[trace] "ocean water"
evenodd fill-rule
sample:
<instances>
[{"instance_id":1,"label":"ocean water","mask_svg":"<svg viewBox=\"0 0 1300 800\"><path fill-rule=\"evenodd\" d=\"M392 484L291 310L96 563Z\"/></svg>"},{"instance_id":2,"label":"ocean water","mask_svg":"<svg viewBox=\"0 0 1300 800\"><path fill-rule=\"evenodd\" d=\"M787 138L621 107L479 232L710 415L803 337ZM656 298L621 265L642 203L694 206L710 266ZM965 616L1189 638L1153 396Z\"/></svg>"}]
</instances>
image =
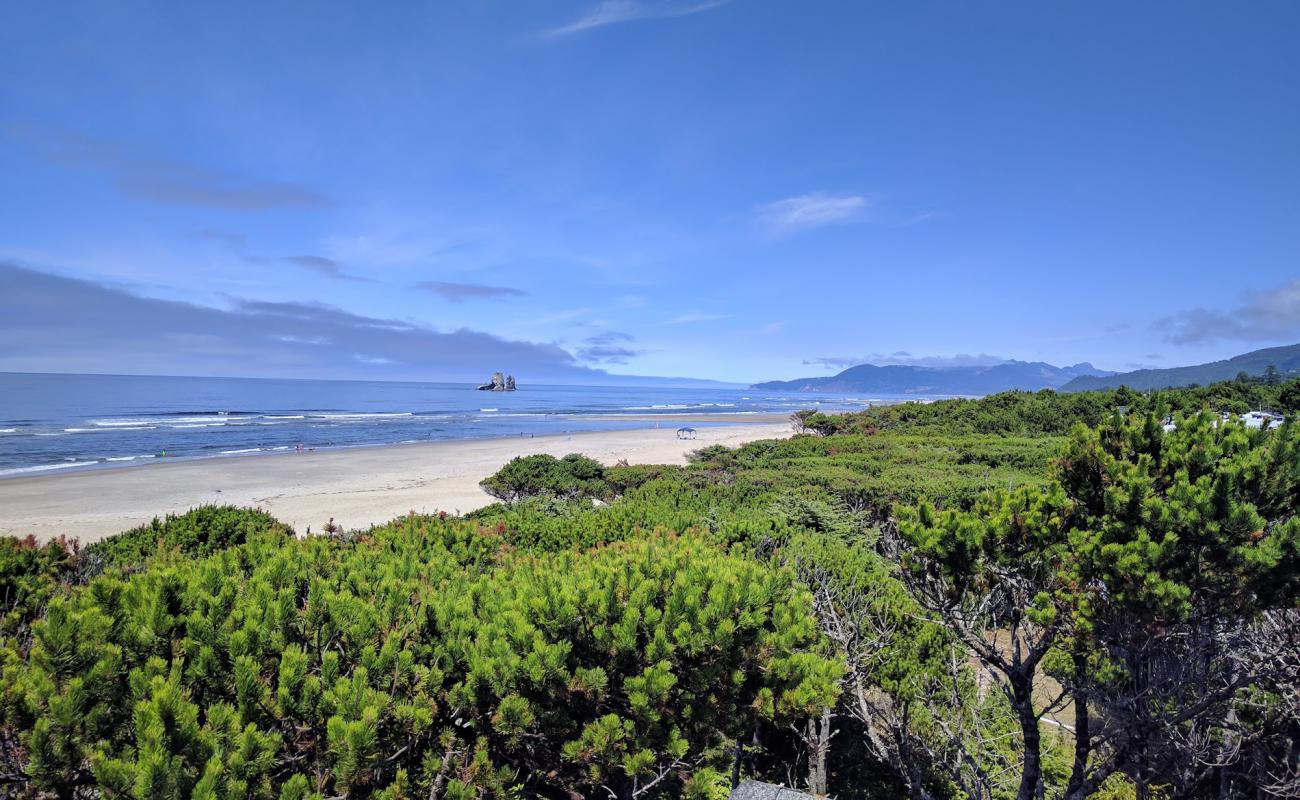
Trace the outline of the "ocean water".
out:
<instances>
[{"instance_id":1,"label":"ocean water","mask_svg":"<svg viewBox=\"0 0 1300 800\"><path fill-rule=\"evenodd\" d=\"M513 393L479 392L470 384L0 373L0 478L47 473L129 466L166 460L237 456L291 451L486 437L524 436L663 425L676 427L688 415L694 428L711 424L693 418L719 414L790 413L800 408L855 409L896 399L767 392L750 389L688 389L525 385Z\"/></svg>"}]
</instances>

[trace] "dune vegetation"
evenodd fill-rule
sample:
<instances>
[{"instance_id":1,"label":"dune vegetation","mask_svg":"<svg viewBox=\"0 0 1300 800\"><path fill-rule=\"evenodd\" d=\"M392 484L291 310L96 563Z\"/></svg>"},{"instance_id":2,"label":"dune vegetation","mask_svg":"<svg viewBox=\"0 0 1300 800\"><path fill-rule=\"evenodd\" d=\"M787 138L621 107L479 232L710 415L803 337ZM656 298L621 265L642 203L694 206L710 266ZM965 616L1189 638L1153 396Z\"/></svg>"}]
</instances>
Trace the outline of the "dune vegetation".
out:
<instances>
[{"instance_id":1,"label":"dune vegetation","mask_svg":"<svg viewBox=\"0 0 1300 800\"><path fill-rule=\"evenodd\" d=\"M0 539L0 777L6 796L158 798L725 797L737 778L756 777L842 798L1011 798L1297 796L1300 777L1300 425L1253 429L1218 412L1300 406L1297 382L1277 386L1241 381L1151 395L1132 392L1024 393L881 408L850 415L799 414L794 438L698 451L689 466L604 466L580 456L519 458L483 483L501 502L464 517L407 515L377 528L300 536L257 510L204 507L93 544Z\"/></svg>"}]
</instances>

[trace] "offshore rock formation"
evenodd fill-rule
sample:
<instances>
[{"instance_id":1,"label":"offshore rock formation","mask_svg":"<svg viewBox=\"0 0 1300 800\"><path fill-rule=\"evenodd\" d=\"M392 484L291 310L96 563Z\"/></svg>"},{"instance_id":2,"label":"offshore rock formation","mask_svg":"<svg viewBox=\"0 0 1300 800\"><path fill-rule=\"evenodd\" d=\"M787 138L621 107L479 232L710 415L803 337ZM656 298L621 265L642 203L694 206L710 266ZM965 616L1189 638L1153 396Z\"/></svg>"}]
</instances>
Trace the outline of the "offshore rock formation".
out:
<instances>
[{"instance_id":1,"label":"offshore rock formation","mask_svg":"<svg viewBox=\"0 0 1300 800\"><path fill-rule=\"evenodd\" d=\"M511 375L505 375L501 372L495 372L492 377L491 382L477 387L479 391L515 391L516 387L515 378Z\"/></svg>"}]
</instances>

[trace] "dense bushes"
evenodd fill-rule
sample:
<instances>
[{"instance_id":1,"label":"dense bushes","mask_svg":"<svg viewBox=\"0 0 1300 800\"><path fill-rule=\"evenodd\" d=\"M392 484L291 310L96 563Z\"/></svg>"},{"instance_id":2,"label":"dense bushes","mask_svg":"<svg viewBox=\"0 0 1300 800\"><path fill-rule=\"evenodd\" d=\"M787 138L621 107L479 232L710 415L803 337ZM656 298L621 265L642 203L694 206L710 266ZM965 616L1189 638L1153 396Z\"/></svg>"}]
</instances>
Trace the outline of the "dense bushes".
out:
<instances>
[{"instance_id":1,"label":"dense bushes","mask_svg":"<svg viewBox=\"0 0 1300 800\"><path fill-rule=\"evenodd\" d=\"M855 432L930 429L953 433L1035 436L1040 435L1065 435L1076 422L1095 426L1116 407L1117 392L1096 392L1065 394L1044 390L1037 392L1010 391L978 399L957 399L923 403L907 403L885 406L851 414L805 414L802 423L809 430L826 435Z\"/></svg>"},{"instance_id":2,"label":"dense bushes","mask_svg":"<svg viewBox=\"0 0 1300 800\"><path fill-rule=\"evenodd\" d=\"M17 636L19 647L25 647L30 622L42 615L51 598L85 582L106 569L135 569L154 556L203 556L244 542L252 535L292 536L292 531L264 512L254 509L225 506L203 506L182 514L154 520L149 524L84 546L61 537L42 544L29 537L25 539L0 538L0 626L0 642L9 642L9 636Z\"/></svg>"},{"instance_id":3,"label":"dense bushes","mask_svg":"<svg viewBox=\"0 0 1300 800\"><path fill-rule=\"evenodd\" d=\"M179 515L167 515L165 519L154 518L150 523L87 545L84 549L90 557L100 560L104 566L128 566L140 564L149 557L163 552L173 552L186 556L204 556L244 542L255 533L274 532L282 536L292 536L293 532L270 515L257 509L210 505L198 507Z\"/></svg>"},{"instance_id":4,"label":"dense bushes","mask_svg":"<svg viewBox=\"0 0 1300 800\"><path fill-rule=\"evenodd\" d=\"M1283 413L1300 411L1300 378L1284 384L1272 385L1252 380L1227 381L1204 386L1138 392L1126 387L1103 391L1068 393L1043 390L1037 392L1009 391L977 399L956 399L922 403L901 403L849 414L797 413L798 426L822 435L923 429L941 432L1010 435L1066 435L1077 423L1095 427L1117 411L1142 417L1150 412L1161 418L1177 413L1194 414L1202 410L1240 414L1251 410L1266 409Z\"/></svg>"},{"instance_id":5,"label":"dense bushes","mask_svg":"<svg viewBox=\"0 0 1300 800\"><path fill-rule=\"evenodd\" d=\"M17 636L20 645L26 642L30 623L42 614L48 601L67 584L78 582L86 562L76 545L60 538L39 545L32 537L22 539L0 537L0 640L0 644L11 645Z\"/></svg>"},{"instance_id":6,"label":"dense bushes","mask_svg":"<svg viewBox=\"0 0 1300 800\"><path fill-rule=\"evenodd\" d=\"M1113 418L1098 429L1076 428L1056 462L1048 485L986 494L972 510L937 511L927 504L901 510L897 545L913 596L960 639L1010 699L1022 731L1019 799L1039 798L1051 783L1042 759L1040 719L1054 705L1034 697L1046 673L1060 682L1075 713L1076 758L1063 793L1072 800L1083 800L1116 775L1164 787L1176 795L1295 792L1300 786L1294 770L1300 730L1279 728L1270 735L1238 736L1240 720L1276 713L1300 714L1300 703L1281 699L1300 678L1300 427L1289 422L1276 431L1252 430L1204 411L1167 432L1154 416ZM1016 644L1009 652L995 646L1002 635Z\"/></svg>"},{"instance_id":7,"label":"dense bushes","mask_svg":"<svg viewBox=\"0 0 1300 800\"><path fill-rule=\"evenodd\" d=\"M3 724L29 751L26 773L35 789L57 793L81 784L132 797L252 797L429 793L435 783L451 796L514 796L515 787L548 795L567 790L590 795L609 785L619 798L664 775L665 789L727 767L730 755L721 746L833 702L840 668L811 650L816 634L806 593L787 571L724 553L699 539L650 536L615 547L532 556L513 556L494 532L463 521L409 517L348 543L326 538L291 540L263 534L210 557L161 563L129 576L96 578L84 591L52 602L27 659L8 651L3 678Z\"/></svg>"},{"instance_id":8,"label":"dense bushes","mask_svg":"<svg viewBox=\"0 0 1300 800\"><path fill-rule=\"evenodd\" d=\"M1049 437L1027 437L900 433L890 432L878 435L803 436L784 441L755 442L732 451L698 453L693 469L727 473L731 482L765 485L777 493L813 490L841 501L854 511L864 511L877 521L886 519L895 503L915 503L924 497L946 507L969 507L980 493L993 486L1021 485L1041 482L1060 440Z\"/></svg>"},{"instance_id":9,"label":"dense bushes","mask_svg":"<svg viewBox=\"0 0 1300 800\"><path fill-rule=\"evenodd\" d=\"M607 493L608 487L604 479L604 468L599 462L578 454L570 454L558 459L545 453L514 458L493 475L483 480L480 484L486 492L499 499L508 502L541 495L547 495L567 500L600 497Z\"/></svg>"}]
</instances>

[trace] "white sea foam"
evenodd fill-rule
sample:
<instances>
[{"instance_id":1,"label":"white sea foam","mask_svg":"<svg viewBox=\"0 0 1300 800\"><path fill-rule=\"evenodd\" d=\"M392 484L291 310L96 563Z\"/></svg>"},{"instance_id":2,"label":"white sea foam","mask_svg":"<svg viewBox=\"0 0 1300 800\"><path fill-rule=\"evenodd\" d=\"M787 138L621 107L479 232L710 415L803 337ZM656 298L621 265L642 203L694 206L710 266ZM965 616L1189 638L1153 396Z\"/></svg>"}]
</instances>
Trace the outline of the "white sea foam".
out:
<instances>
[{"instance_id":1,"label":"white sea foam","mask_svg":"<svg viewBox=\"0 0 1300 800\"><path fill-rule=\"evenodd\" d=\"M101 428L136 427L149 423L155 423L161 421L153 419L132 419L128 420L110 419L102 420L89 420L89 424Z\"/></svg>"},{"instance_id":2,"label":"white sea foam","mask_svg":"<svg viewBox=\"0 0 1300 800\"><path fill-rule=\"evenodd\" d=\"M376 412L364 413L358 412L355 413L320 414L320 417L326 419L354 419L377 418L412 417L414 412Z\"/></svg>"},{"instance_id":3,"label":"white sea foam","mask_svg":"<svg viewBox=\"0 0 1300 800\"><path fill-rule=\"evenodd\" d=\"M692 406L684 404L655 404L657 405L624 407L620 410L629 411L650 411L676 409L686 409Z\"/></svg>"},{"instance_id":4,"label":"white sea foam","mask_svg":"<svg viewBox=\"0 0 1300 800\"><path fill-rule=\"evenodd\" d=\"M26 467L4 469L0 469L0 476L13 475L48 471L71 468L90 466L96 465L98 462L94 461L78 462L39 465Z\"/></svg>"},{"instance_id":5,"label":"white sea foam","mask_svg":"<svg viewBox=\"0 0 1300 800\"><path fill-rule=\"evenodd\" d=\"M18 432L16 428L5 428L0 430L0 434L9 434Z\"/></svg>"},{"instance_id":6,"label":"white sea foam","mask_svg":"<svg viewBox=\"0 0 1300 800\"><path fill-rule=\"evenodd\" d=\"M119 462L130 461L140 459L154 458L154 454L146 454L144 455L138 455L115 457L107 457L105 460L109 462Z\"/></svg>"},{"instance_id":7,"label":"white sea foam","mask_svg":"<svg viewBox=\"0 0 1300 800\"><path fill-rule=\"evenodd\" d=\"M90 419L87 423L98 428L127 428L164 425L179 426L183 424L226 424L252 420L256 416L231 416L227 414L193 414L195 415L152 417Z\"/></svg>"},{"instance_id":8,"label":"white sea foam","mask_svg":"<svg viewBox=\"0 0 1300 800\"><path fill-rule=\"evenodd\" d=\"M500 409L494 408L480 408L479 411L482 412L496 412Z\"/></svg>"},{"instance_id":9,"label":"white sea foam","mask_svg":"<svg viewBox=\"0 0 1300 800\"><path fill-rule=\"evenodd\" d=\"M177 423L197 423L212 422L221 423L237 421L246 417L235 417L225 414L214 414L212 415L197 415L174 417L170 417L166 421Z\"/></svg>"},{"instance_id":10,"label":"white sea foam","mask_svg":"<svg viewBox=\"0 0 1300 800\"><path fill-rule=\"evenodd\" d=\"M223 454L243 454L256 452L260 452L262 448L249 448L245 449L239 449L220 451Z\"/></svg>"}]
</instances>

